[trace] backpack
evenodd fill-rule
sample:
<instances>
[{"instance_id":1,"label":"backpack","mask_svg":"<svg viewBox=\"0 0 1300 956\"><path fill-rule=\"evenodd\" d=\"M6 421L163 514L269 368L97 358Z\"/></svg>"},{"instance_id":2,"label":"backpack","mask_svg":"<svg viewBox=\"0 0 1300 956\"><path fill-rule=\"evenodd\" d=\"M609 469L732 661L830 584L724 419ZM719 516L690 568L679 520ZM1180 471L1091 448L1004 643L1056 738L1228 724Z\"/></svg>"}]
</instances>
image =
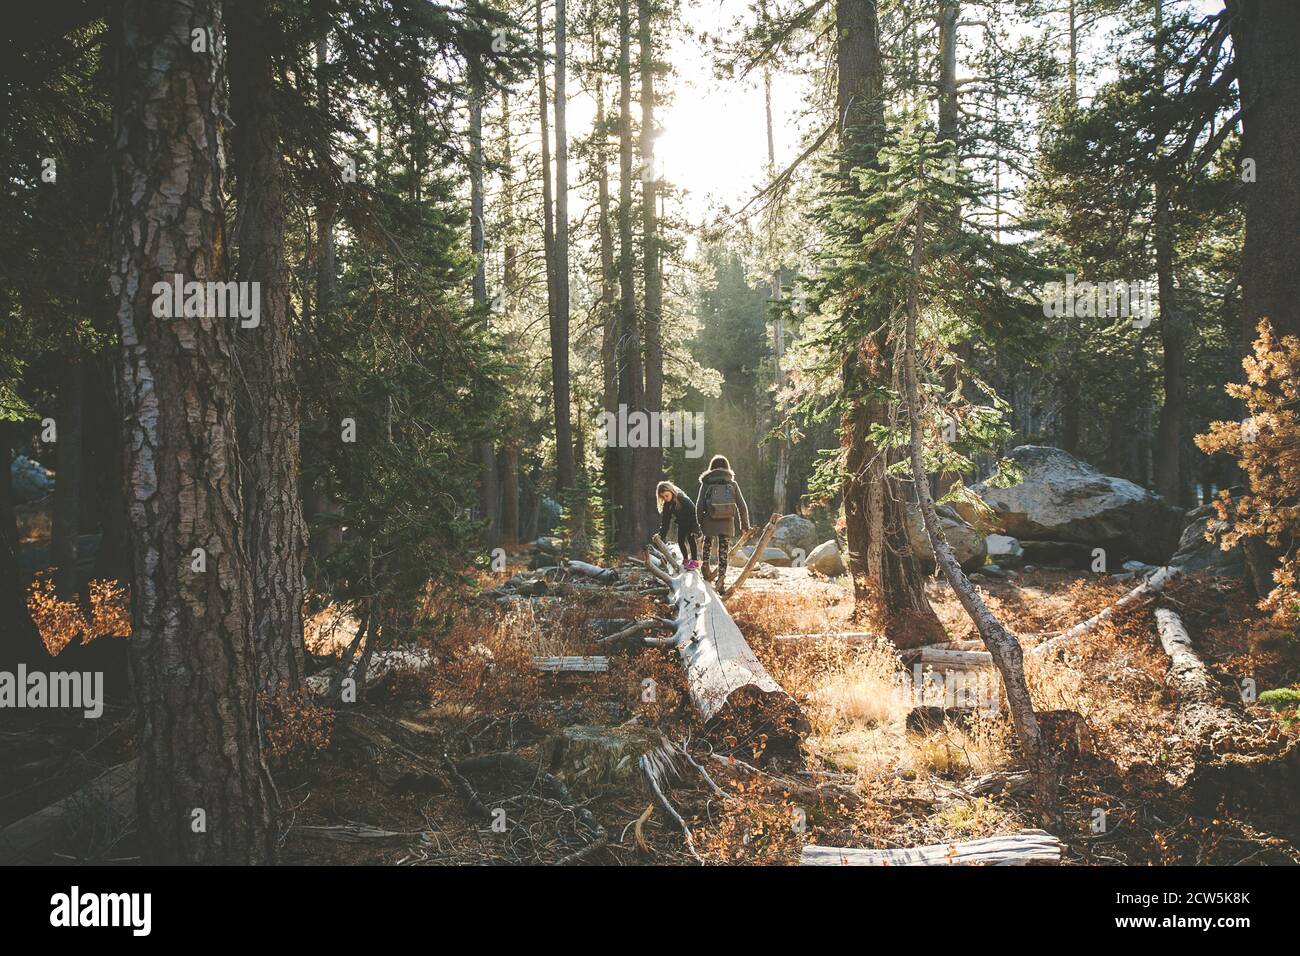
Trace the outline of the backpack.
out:
<instances>
[{"instance_id":1,"label":"backpack","mask_svg":"<svg viewBox=\"0 0 1300 956\"><path fill-rule=\"evenodd\" d=\"M731 482L716 483L709 495L708 506L709 518L716 520L735 519L738 515L738 509L735 496L734 487Z\"/></svg>"}]
</instances>

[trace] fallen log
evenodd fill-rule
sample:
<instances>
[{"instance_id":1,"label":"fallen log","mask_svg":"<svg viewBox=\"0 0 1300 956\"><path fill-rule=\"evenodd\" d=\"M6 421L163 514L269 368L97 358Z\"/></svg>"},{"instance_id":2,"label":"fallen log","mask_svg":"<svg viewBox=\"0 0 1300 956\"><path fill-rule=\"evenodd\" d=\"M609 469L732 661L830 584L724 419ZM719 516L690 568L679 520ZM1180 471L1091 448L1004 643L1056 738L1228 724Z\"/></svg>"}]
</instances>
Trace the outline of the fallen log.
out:
<instances>
[{"instance_id":1,"label":"fallen log","mask_svg":"<svg viewBox=\"0 0 1300 956\"><path fill-rule=\"evenodd\" d=\"M47 862L61 839L70 834L80 821L92 815L98 827L113 830L130 828L133 824L136 812L136 761L132 760L109 769L70 795L3 828L0 832L0 865L37 864Z\"/></svg>"},{"instance_id":2,"label":"fallen log","mask_svg":"<svg viewBox=\"0 0 1300 956\"><path fill-rule=\"evenodd\" d=\"M773 513L757 543L751 555L733 584L724 591L723 597L728 597L740 588L754 568L760 561L775 531L777 523L781 516L777 513Z\"/></svg>"},{"instance_id":3,"label":"fallen log","mask_svg":"<svg viewBox=\"0 0 1300 956\"><path fill-rule=\"evenodd\" d=\"M546 657L534 656L533 662L536 669L543 672L552 673L602 673L608 671L608 658L604 656L570 656Z\"/></svg>"},{"instance_id":4,"label":"fallen log","mask_svg":"<svg viewBox=\"0 0 1300 956\"><path fill-rule=\"evenodd\" d=\"M1026 651L1026 657L1040 659L1049 657L1062 649L1063 645L1090 632L1116 615L1145 601L1161 591L1181 573L1177 567L1162 567L1141 584L1127 593L1114 603L1092 617L1043 642Z\"/></svg>"},{"instance_id":5,"label":"fallen log","mask_svg":"<svg viewBox=\"0 0 1300 956\"><path fill-rule=\"evenodd\" d=\"M673 573L680 573L683 569L682 565L672 553L660 536L656 533L650 539L653 546L667 562Z\"/></svg>"},{"instance_id":6,"label":"fallen log","mask_svg":"<svg viewBox=\"0 0 1300 956\"><path fill-rule=\"evenodd\" d=\"M589 563L576 560L564 560L561 565L568 573L582 575L591 578L602 584L609 584L616 583L619 579L619 573L614 569L606 569Z\"/></svg>"},{"instance_id":7,"label":"fallen log","mask_svg":"<svg viewBox=\"0 0 1300 956\"><path fill-rule=\"evenodd\" d=\"M829 640L838 640L850 645L868 644L876 640L877 635L862 631L844 631L842 632L813 632L776 635L774 640L778 642L794 643L807 641L811 642Z\"/></svg>"},{"instance_id":8,"label":"fallen log","mask_svg":"<svg viewBox=\"0 0 1300 956\"><path fill-rule=\"evenodd\" d=\"M1239 716L1220 702L1220 694L1215 681L1194 649L1189 635L1178 614L1168 608L1159 608L1155 611L1160 644L1170 660L1166 681L1177 701L1175 726L1180 736L1197 750L1213 751L1234 740L1248 735L1247 727Z\"/></svg>"},{"instance_id":9,"label":"fallen log","mask_svg":"<svg viewBox=\"0 0 1300 956\"><path fill-rule=\"evenodd\" d=\"M675 647L685 670L692 703L708 728L726 725L739 742L756 743L759 735L767 735L769 745L782 749L795 748L809 726L799 706L768 673L747 642L715 590L703 578L699 571L688 571L674 578L669 599L676 609L678 628L668 643Z\"/></svg>"},{"instance_id":10,"label":"fallen log","mask_svg":"<svg viewBox=\"0 0 1300 956\"><path fill-rule=\"evenodd\" d=\"M811 845L803 847L799 864L805 866L915 866L1060 864L1064 847L1059 839L1044 830L1032 830L957 843L947 843L913 848L881 849L842 848Z\"/></svg>"},{"instance_id":11,"label":"fallen log","mask_svg":"<svg viewBox=\"0 0 1300 956\"><path fill-rule=\"evenodd\" d=\"M901 657L904 663L928 666L935 670L973 670L993 667L992 655L988 651L958 650L929 646L922 647L902 652Z\"/></svg>"}]
</instances>

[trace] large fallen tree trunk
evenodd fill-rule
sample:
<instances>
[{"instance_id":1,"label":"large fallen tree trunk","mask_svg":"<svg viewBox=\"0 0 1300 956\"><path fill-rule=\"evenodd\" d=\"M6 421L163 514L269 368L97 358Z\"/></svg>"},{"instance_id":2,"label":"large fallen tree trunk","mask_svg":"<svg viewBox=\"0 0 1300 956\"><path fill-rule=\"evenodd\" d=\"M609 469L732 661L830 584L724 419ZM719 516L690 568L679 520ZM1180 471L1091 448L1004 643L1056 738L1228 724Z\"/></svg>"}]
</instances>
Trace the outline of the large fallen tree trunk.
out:
<instances>
[{"instance_id":1,"label":"large fallen tree trunk","mask_svg":"<svg viewBox=\"0 0 1300 956\"><path fill-rule=\"evenodd\" d=\"M92 821L102 831L113 832L128 829L133 825L136 813L136 761L132 760L109 769L70 795L3 828L0 832L0 865L36 864L48 862L53 851L81 822Z\"/></svg>"},{"instance_id":2,"label":"large fallen tree trunk","mask_svg":"<svg viewBox=\"0 0 1300 956\"><path fill-rule=\"evenodd\" d=\"M742 635L716 591L694 570L671 576L656 566L652 569L669 580L668 600L675 609L676 632L668 637L644 637L641 643L675 648L684 668L693 705L708 729L726 728L727 733L737 739L736 747L779 749L795 749L809 726L800 708L766 670Z\"/></svg>"},{"instance_id":3,"label":"large fallen tree trunk","mask_svg":"<svg viewBox=\"0 0 1300 956\"><path fill-rule=\"evenodd\" d=\"M1060 864L1064 847L1059 839L1043 830L1022 830L1015 834L997 836L958 843L950 843L919 847L881 850L831 847L811 845L802 848L800 864L804 866L914 866Z\"/></svg>"},{"instance_id":4,"label":"large fallen tree trunk","mask_svg":"<svg viewBox=\"0 0 1300 956\"><path fill-rule=\"evenodd\" d=\"M1160 642L1171 662L1165 680L1177 700L1176 728L1180 736L1196 750L1213 751L1233 740L1247 735L1247 730L1239 716L1220 702L1220 694L1216 683L1195 651L1189 635L1178 614L1167 608L1157 608L1156 618Z\"/></svg>"}]
</instances>

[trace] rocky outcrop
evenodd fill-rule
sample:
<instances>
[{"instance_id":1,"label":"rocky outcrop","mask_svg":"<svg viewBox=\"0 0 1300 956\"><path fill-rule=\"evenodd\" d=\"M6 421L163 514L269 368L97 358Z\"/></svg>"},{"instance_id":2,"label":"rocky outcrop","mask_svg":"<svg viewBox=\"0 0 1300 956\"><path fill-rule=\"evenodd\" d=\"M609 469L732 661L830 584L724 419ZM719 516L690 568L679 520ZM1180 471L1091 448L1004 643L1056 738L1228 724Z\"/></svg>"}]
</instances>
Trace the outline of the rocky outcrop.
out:
<instances>
[{"instance_id":1,"label":"rocky outcrop","mask_svg":"<svg viewBox=\"0 0 1300 956\"><path fill-rule=\"evenodd\" d=\"M1189 573L1203 573L1223 577L1246 579L1247 571L1243 554L1239 546L1226 551L1221 548L1219 539L1225 523L1219 519L1213 505L1207 505L1189 512L1187 516L1191 521L1183 530L1177 549L1169 564ZM1212 536L1207 540L1207 532Z\"/></svg>"},{"instance_id":2,"label":"rocky outcrop","mask_svg":"<svg viewBox=\"0 0 1300 956\"><path fill-rule=\"evenodd\" d=\"M986 534L964 520L950 506L942 505L936 508L942 529L960 564L968 573L977 569L983 565L987 556L985 541ZM934 554L918 508L914 505L908 505L906 526L909 540L913 552L927 571L933 571L935 567Z\"/></svg>"},{"instance_id":3,"label":"rocky outcrop","mask_svg":"<svg viewBox=\"0 0 1300 956\"><path fill-rule=\"evenodd\" d=\"M1182 520L1182 512L1159 496L1125 479L1106 475L1060 449L1044 446L1019 446L1008 455L1024 470L1024 481L1008 488L993 488L982 482L971 487L993 511L992 530L1019 538L1023 545L1030 541L1070 543L1106 548L1109 561L1117 566L1123 557L1135 557L1150 563L1164 564L1174 550ZM968 522L980 521L969 504L957 506Z\"/></svg>"}]
</instances>

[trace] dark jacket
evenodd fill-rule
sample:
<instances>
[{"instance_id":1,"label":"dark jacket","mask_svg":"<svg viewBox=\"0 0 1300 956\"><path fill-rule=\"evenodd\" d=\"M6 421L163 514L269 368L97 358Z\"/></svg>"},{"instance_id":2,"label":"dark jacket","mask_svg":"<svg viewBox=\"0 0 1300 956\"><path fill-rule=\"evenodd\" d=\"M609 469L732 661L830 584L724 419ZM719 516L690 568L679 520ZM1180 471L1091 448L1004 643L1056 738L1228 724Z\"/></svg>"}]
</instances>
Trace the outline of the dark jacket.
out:
<instances>
[{"instance_id":1,"label":"dark jacket","mask_svg":"<svg viewBox=\"0 0 1300 956\"><path fill-rule=\"evenodd\" d=\"M666 540L671 521L675 518L677 522L679 530L688 536L699 533L700 529L695 504L685 494L675 497L673 501L663 504L659 536Z\"/></svg>"},{"instance_id":2,"label":"dark jacket","mask_svg":"<svg viewBox=\"0 0 1300 956\"><path fill-rule=\"evenodd\" d=\"M734 518L714 519L710 517L709 502L712 492L720 486L729 484L732 488L740 520L740 528L748 528L750 524L747 505L737 483L733 472L728 469L713 469L700 476L701 487L697 499L696 506L702 531L705 536L718 536L735 537L739 532Z\"/></svg>"}]
</instances>

